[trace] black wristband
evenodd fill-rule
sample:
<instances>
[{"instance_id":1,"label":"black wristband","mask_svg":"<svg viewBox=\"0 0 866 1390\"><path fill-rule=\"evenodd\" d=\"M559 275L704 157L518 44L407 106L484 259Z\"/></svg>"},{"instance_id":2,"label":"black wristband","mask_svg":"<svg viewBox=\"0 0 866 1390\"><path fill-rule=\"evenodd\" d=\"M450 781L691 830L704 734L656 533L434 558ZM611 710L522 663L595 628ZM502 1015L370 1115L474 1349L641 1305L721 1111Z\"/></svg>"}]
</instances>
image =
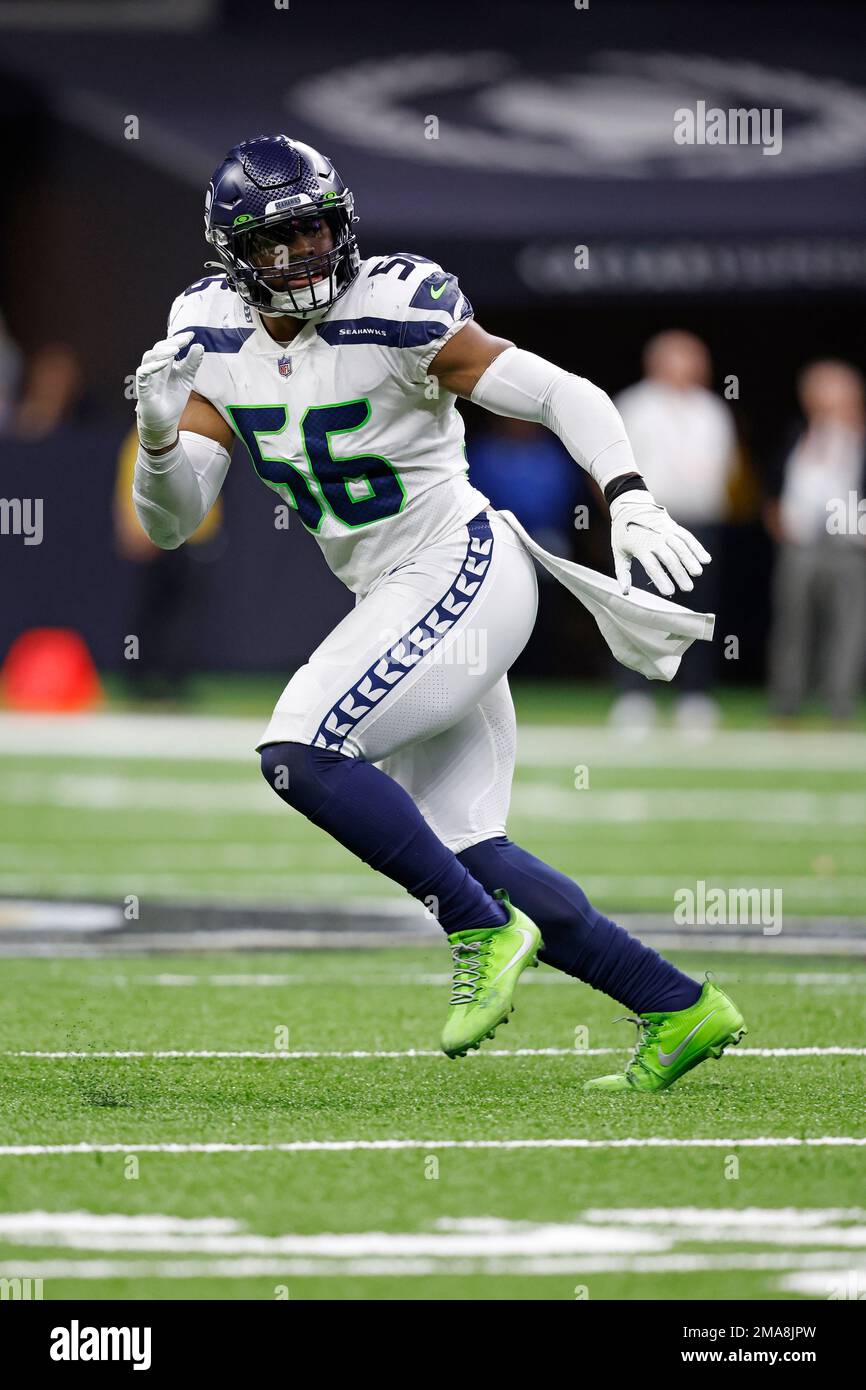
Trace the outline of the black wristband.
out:
<instances>
[{"instance_id":1,"label":"black wristband","mask_svg":"<svg viewBox=\"0 0 866 1390\"><path fill-rule=\"evenodd\" d=\"M649 491L641 474L633 472L613 478L604 488L604 497L609 507L617 497L626 492L634 490Z\"/></svg>"}]
</instances>

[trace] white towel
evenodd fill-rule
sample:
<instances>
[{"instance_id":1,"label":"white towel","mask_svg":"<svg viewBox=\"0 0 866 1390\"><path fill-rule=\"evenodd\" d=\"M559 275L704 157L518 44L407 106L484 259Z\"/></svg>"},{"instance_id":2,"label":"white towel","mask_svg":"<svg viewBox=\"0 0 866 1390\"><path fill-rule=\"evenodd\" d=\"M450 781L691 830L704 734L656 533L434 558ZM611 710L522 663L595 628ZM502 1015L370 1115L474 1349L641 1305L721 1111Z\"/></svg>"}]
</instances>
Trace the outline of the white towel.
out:
<instances>
[{"instance_id":1,"label":"white towel","mask_svg":"<svg viewBox=\"0 0 866 1390\"><path fill-rule=\"evenodd\" d=\"M694 640L712 640L716 615L693 611L664 598L633 588L628 596L622 594L616 581L598 572L554 555L535 543L510 511L501 511L497 514L514 530L533 557L584 604L593 616L609 648L619 662L651 679L671 680L677 672L682 656Z\"/></svg>"}]
</instances>

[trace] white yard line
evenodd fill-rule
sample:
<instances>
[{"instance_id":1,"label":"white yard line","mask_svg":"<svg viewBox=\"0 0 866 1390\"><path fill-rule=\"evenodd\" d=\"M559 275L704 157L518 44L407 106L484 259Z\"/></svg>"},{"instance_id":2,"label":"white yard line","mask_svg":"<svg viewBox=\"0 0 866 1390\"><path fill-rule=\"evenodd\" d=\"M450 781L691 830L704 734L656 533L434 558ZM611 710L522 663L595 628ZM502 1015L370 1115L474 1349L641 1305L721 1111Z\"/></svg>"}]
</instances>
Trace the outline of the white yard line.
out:
<instances>
[{"instance_id":1,"label":"white yard line","mask_svg":"<svg viewBox=\"0 0 866 1390\"><path fill-rule=\"evenodd\" d=\"M862 1266L832 1271L828 1268L818 1269L808 1273L799 1271L787 1275L778 1281L778 1288L784 1292L794 1292L814 1298L832 1298L845 1301L862 1301L866 1296L866 1271ZM826 1266L827 1262L821 1262Z\"/></svg>"},{"instance_id":2,"label":"white yard line","mask_svg":"<svg viewBox=\"0 0 866 1390\"><path fill-rule=\"evenodd\" d=\"M685 1149L775 1148L779 1147L802 1148L866 1147L866 1137L838 1136L803 1137L785 1136L727 1138L679 1138L663 1136L610 1139L560 1138L496 1140L407 1139L355 1140L312 1140L277 1143L237 1143L220 1142L150 1143L146 1142L0 1145L0 1157L147 1153L179 1155L194 1154L280 1153L436 1150L534 1150L551 1149L576 1150Z\"/></svg>"},{"instance_id":3,"label":"white yard line","mask_svg":"<svg viewBox=\"0 0 866 1390\"><path fill-rule=\"evenodd\" d=\"M621 1273L644 1274L717 1271L810 1272L825 1292L859 1287L866 1269L864 1211L858 1208L752 1208L602 1208L576 1212L568 1220L537 1222L486 1216L443 1218L424 1229L261 1233L234 1219L44 1210L0 1213L0 1240L39 1251L35 1261L21 1255L0 1265L0 1276L16 1279L237 1278L365 1274L382 1276L455 1274L514 1275ZM703 1250L677 1248L685 1241L710 1247ZM766 1245L764 1251L736 1247Z\"/></svg>"},{"instance_id":4,"label":"white yard line","mask_svg":"<svg viewBox=\"0 0 866 1390\"><path fill-rule=\"evenodd\" d=\"M725 1255L675 1254L632 1256L608 1255L579 1255L465 1259L418 1257L368 1257L342 1260L287 1257L243 1257L203 1260L186 1257L172 1260L82 1258L0 1261L0 1277L52 1280L242 1279L271 1277L281 1283L290 1278L317 1277L408 1277L589 1275L625 1273L651 1275L689 1273L813 1271L784 1279L781 1286L825 1298L835 1291L839 1297L847 1287L863 1289L866 1267L849 1252L822 1251L815 1253L794 1251L758 1253L739 1252Z\"/></svg>"},{"instance_id":5,"label":"white yard line","mask_svg":"<svg viewBox=\"0 0 866 1390\"><path fill-rule=\"evenodd\" d=\"M845 987L866 988L866 971L847 972L843 971L795 972L789 975L781 971L776 972L748 972L748 978L742 983L765 983L785 986L793 984L799 987L818 988L831 987L836 988Z\"/></svg>"},{"instance_id":6,"label":"white yard line","mask_svg":"<svg viewBox=\"0 0 866 1390\"><path fill-rule=\"evenodd\" d=\"M163 987L185 987L194 985L223 988L344 987L427 987L446 988L453 982L450 974L433 972L401 975L369 974L359 971L347 976L325 975L315 979L306 974L247 973L227 974L162 973L154 975L92 975L92 985ZM794 985L799 987L866 988L866 969L858 972L851 971L791 972L747 971L745 978L726 980L716 972L716 978L722 983ZM550 971L522 977L521 985L574 986L574 978L558 972Z\"/></svg>"},{"instance_id":7,"label":"white yard line","mask_svg":"<svg viewBox=\"0 0 866 1390\"><path fill-rule=\"evenodd\" d=\"M205 760L209 763L243 762L256 763L255 746L271 712L263 708L261 720L194 715L106 714L83 714L74 716L0 713L0 753L52 757L62 756L99 757L139 760L167 759L194 762Z\"/></svg>"},{"instance_id":8,"label":"white yard line","mask_svg":"<svg viewBox=\"0 0 866 1390\"><path fill-rule=\"evenodd\" d=\"M813 839L816 827L866 825L866 799L861 792L780 790L704 786L700 789L662 788L578 791L518 781L514 784L511 808L513 816L550 821L595 824L641 824L709 822L796 824L810 828Z\"/></svg>"},{"instance_id":9,"label":"white yard line","mask_svg":"<svg viewBox=\"0 0 866 1390\"><path fill-rule=\"evenodd\" d=\"M866 769L866 734L856 732L731 729L719 731L702 740L688 739L675 729L657 729L645 740L630 740L603 726L519 724L518 754L521 764L562 768L573 762L586 762L593 766L645 766L660 767L825 770L853 771ZM263 707L261 719L192 715L96 714L71 716L0 713L0 753L44 757L69 756L221 762L255 763L254 747L271 712Z\"/></svg>"},{"instance_id":10,"label":"white yard line","mask_svg":"<svg viewBox=\"0 0 866 1390\"><path fill-rule=\"evenodd\" d=\"M40 1243L51 1244L58 1240L66 1243L95 1234L129 1238L178 1235L197 1236L224 1235L244 1229L235 1218L189 1218L158 1213L102 1213L85 1210L63 1211L49 1211L38 1209L19 1212L0 1212L0 1238L12 1241L24 1238L29 1244L38 1239Z\"/></svg>"},{"instance_id":11,"label":"white yard line","mask_svg":"<svg viewBox=\"0 0 866 1390\"><path fill-rule=\"evenodd\" d=\"M822 1230L846 1221L859 1222L866 1220L866 1211L862 1208L801 1208L788 1206L766 1208L680 1207L632 1208L622 1207L590 1208L580 1212L581 1219L604 1224L650 1226L684 1229L687 1239L691 1239L690 1231L698 1224L714 1226L714 1240L727 1238L729 1231L735 1234L758 1227L766 1229L775 1228L792 1235L806 1227ZM107 1218L90 1216L90 1221ZM173 1218L157 1218L169 1222Z\"/></svg>"},{"instance_id":12,"label":"white yard line","mask_svg":"<svg viewBox=\"0 0 866 1390\"><path fill-rule=\"evenodd\" d=\"M452 1222L421 1231L366 1231L263 1234L230 1222L225 1225L177 1221L168 1225L163 1217L125 1224L115 1215L106 1220L94 1212L58 1213L55 1221L49 1213L0 1213L0 1237L13 1244L80 1251L206 1255L305 1255L319 1258L398 1257L502 1257L551 1255L638 1254L672 1252L678 1241L719 1246L745 1240L754 1245L804 1248L866 1250L866 1225L821 1221L803 1224L792 1211L783 1220L772 1210L765 1221L758 1210L735 1230L720 1226L713 1211L702 1212L684 1233L657 1221L589 1222L581 1212L568 1222Z\"/></svg>"},{"instance_id":13,"label":"white yard line","mask_svg":"<svg viewBox=\"0 0 866 1390\"><path fill-rule=\"evenodd\" d=\"M135 957L154 952L211 954L215 952L265 949L273 951L348 951L354 949L370 950L400 946L430 946L433 935L418 930L418 924L412 924L411 930L402 930L397 926L385 933L381 931L344 931L240 928L236 930L204 929L199 931L143 932L138 930L110 938L106 947L104 938L94 938L90 942L78 940L63 942L49 939L8 943L0 933L0 956L52 958L103 958L108 954L123 954ZM840 944L841 954L851 954L844 942Z\"/></svg>"},{"instance_id":14,"label":"white yard line","mask_svg":"<svg viewBox=\"0 0 866 1390\"><path fill-rule=\"evenodd\" d=\"M165 874L130 864L124 872L93 871L69 873L45 863L26 872L0 872L0 892L27 898L40 895L83 897L98 894L123 898L129 891L148 892L197 906L276 907L285 905L287 892L293 894L292 907L296 906L295 896L307 898L318 912L331 908L339 894L351 891L357 901L351 906L341 903L333 910L341 916L383 912L405 917L412 913L422 920L425 914L395 894L389 900L380 897L382 889L359 862L358 870L311 873L293 871L288 863L283 871L258 871L245 877L242 871L223 873L207 869ZM773 879L774 888L784 881Z\"/></svg>"},{"instance_id":15,"label":"white yard line","mask_svg":"<svg viewBox=\"0 0 866 1390\"><path fill-rule=\"evenodd\" d=\"M359 896L354 911L378 910L379 901L389 902L391 912L407 916L415 910L396 895L390 899L377 898L375 882L360 863L357 870L310 874L287 865L283 871L258 871L244 879L242 872L222 873L208 869L168 875L130 864L124 872L67 873L44 863L27 873L0 872L0 891L24 896L44 892L75 895L131 891L146 886L150 892L180 895L197 903L236 901L240 905L275 906L285 901L286 891L312 896L350 889ZM859 908L866 893L866 874L762 875L736 871L706 874L706 887L781 890L786 900L804 901L851 899ZM626 904L666 899L673 905L674 895L690 885L686 873L659 875L609 875L590 872L579 875L583 887L592 894L608 896ZM317 909L327 905L327 899L316 898ZM347 915L349 910L340 904L340 915ZM365 897L365 884L370 884L370 897Z\"/></svg>"},{"instance_id":16,"label":"white yard line","mask_svg":"<svg viewBox=\"0 0 866 1390\"><path fill-rule=\"evenodd\" d=\"M106 811L125 809L143 812L156 810L183 814L193 812L217 817L286 814L287 807L271 794L261 778L212 779L148 777L93 773L75 774L57 772L36 778L5 774L0 781L0 794L5 803L31 806L48 805L71 809Z\"/></svg>"},{"instance_id":17,"label":"white yard line","mask_svg":"<svg viewBox=\"0 0 866 1390\"><path fill-rule=\"evenodd\" d=\"M514 784L511 808L513 817L559 823L655 826L661 823L702 822L805 827L813 839L818 827L826 836L829 828L862 827L866 824L866 798L858 791L832 791L745 789L722 787L577 790L518 779ZM73 773L59 771L38 777L4 774L0 779L0 798L10 804L99 811L130 810L137 812L163 811L169 814L202 813L208 817L286 816L286 807L268 791L261 779L222 779L131 776L118 773ZM253 868L279 847L247 845L245 862ZM207 856L207 846L197 844L189 853ZM11 846L9 852L18 855L28 847ZM171 854L183 853L182 848L172 847Z\"/></svg>"},{"instance_id":18,"label":"white yard line","mask_svg":"<svg viewBox=\"0 0 866 1390\"><path fill-rule=\"evenodd\" d=\"M438 1049L368 1050L199 1050L166 1049L159 1050L11 1050L0 1052L0 1056L49 1060L84 1059L135 1059L158 1060L192 1059L211 1060L256 1059L279 1061L314 1059L397 1059L442 1058L444 1054ZM725 1056L747 1058L767 1058L841 1056L866 1057L866 1047L826 1046L750 1048L735 1047L727 1052ZM630 1049L624 1046L579 1049L550 1047L539 1048L490 1049L468 1055L474 1058L547 1057L576 1058L626 1054Z\"/></svg>"},{"instance_id":19,"label":"white yard line","mask_svg":"<svg viewBox=\"0 0 866 1390\"><path fill-rule=\"evenodd\" d=\"M858 732L731 729L717 731L708 737L689 738L673 728L653 730L645 739L626 739L621 732L603 726L537 725L518 723L518 763L524 766L563 768L571 760L593 767L657 767L662 768L764 770L791 769L799 771L853 771L866 769L866 734Z\"/></svg>"}]
</instances>

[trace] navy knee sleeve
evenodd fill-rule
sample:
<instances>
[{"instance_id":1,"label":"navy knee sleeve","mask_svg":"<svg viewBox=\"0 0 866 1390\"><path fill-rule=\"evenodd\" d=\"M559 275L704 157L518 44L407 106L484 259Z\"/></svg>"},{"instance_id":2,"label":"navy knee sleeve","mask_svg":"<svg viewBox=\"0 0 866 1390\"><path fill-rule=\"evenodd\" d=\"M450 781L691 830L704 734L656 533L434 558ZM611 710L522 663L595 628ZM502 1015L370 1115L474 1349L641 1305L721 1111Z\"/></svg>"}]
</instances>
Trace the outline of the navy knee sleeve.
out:
<instances>
[{"instance_id":1,"label":"navy knee sleeve","mask_svg":"<svg viewBox=\"0 0 866 1390\"><path fill-rule=\"evenodd\" d=\"M432 831L405 789L386 774L363 759L349 757L331 750L289 742L266 745L261 754L262 773L279 796L367 863L401 885L428 907L448 933L504 925L508 914Z\"/></svg>"},{"instance_id":2,"label":"navy knee sleeve","mask_svg":"<svg viewBox=\"0 0 866 1390\"><path fill-rule=\"evenodd\" d=\"M300 743L267 744L261 751L261 767L264 777L281 798L311 820L327 799L341 786L351 771L354 760L332 750L314 747Z\"/></svg>"}]
</instances>

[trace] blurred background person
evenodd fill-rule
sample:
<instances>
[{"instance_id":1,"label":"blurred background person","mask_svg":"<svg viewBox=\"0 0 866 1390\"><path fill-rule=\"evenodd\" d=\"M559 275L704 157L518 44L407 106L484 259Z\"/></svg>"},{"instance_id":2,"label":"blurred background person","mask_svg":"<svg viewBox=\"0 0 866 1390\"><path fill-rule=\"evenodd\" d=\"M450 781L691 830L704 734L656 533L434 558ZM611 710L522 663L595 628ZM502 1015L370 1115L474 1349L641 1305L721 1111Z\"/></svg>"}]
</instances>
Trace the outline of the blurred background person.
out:
<instances>
[{"instance_id":1,"label":"blurred background person","mask_svg":"<svg viewBox=\"0 0 866 1390\"><path fill-rule=\"evenodd\" d=\"M9 335L2 317L0 315L0 437L9 432L11 427L21 370L21 355L15 343Z\"/></svg>"},{"instance_id":2,"label":"blurred background person","mask_svg":"<svg viewBox=\"0 0 866 1390\"><path fill-rule=\"evenodd\" d=\"M473 484L485 493L496 508L512 510L538 544L558 554L569 555L573 546L574 509L579 501L589 501L584 476L575 467L574 462L551 431L533 422L489 415L484 422L484 428L472 436L470 473Z\"/></svg>"},{"instance_id":3,"label":"blurred background person","mask_svg":"<svg viewBox=\"0 0 866 1390\"><path fill-rule=\"evenodd\" d=\"M124 662L124 673L131 694L146 701L181 701L187 693L189 679L199 668L202 660L194 637L202 594L202 562L217 558L223 547L223 502L221 496L187 544L173 550L163 550L151 543L138 522L132 499L132 482L138 446L137 430L133 428L125 439L117 461L113 511L115 549L132 568L134 579L125 632L138 638L137 656Z\"/></svg>"},{"instance_id":4,"label":"blurred background person","mask_svg":"<svg viewBox=\"0 0 866 1390\"><path fill-rule=\"evenodd\" d=\"M38 347L27 360L20 398L13 412L11 431L17 439L34 441L46 438L61 426L79 418L83 407L85 387L84 374L79 356L71 346L62 342L51 342Z\"/></svg>"},{"instance_id":5,"label":"blurred background person","mask_svg":"<svg viewBox=\"0 0 866 1390\"><path fill-rule=\"evenodd\" d=\"M820 693L832 718L846 720L853 715L860 686L866 643L866 534L866 516L861 505L866 494L866 417L863 376L853 367L842 361L822 360L805 367L798 378L798 395L804 419L783 457L765 512L766 525L778 548L773 588L773 619L769 645L770 698L775 713L784 718L797 715L811 686Z\"/></svg>"},{"instance_id":6,"label":"blurred background person","mask_svg":"<svg viewBox=\"0 0 866 1390\"><path fill-rule=\"evenodd\" d=\"M511 510L537 543L558 555L574 559L576 512L577 505L590 506L590 488L584 475L551 431L533 422L485 414L482 427L472 435L469 448L471 482L487 496L496 509ZM520 660L520 671L527 676L566 675L571 657L567 636L580 618L568 593L547 570L535 564L539 585L539 605L537 622Z\"/></svg>"},{"instance_id":7,"label":"blurred background person","mask_svg":"<svg viewBox=\"0 0 866 1390\"><path fill-rule=\"evenodd\" d=\"M729 515L729 491L736 463L736 434L729 407L711 391L712 365L708 349L700 339L688 332L669 329L648 340L643 354L644 378L616 398L639 467L653 496L694 533L715 559L695 581L694 591L686 597L689 608L717 612L721 581L719 561L721 530ZM719 718L713 691L717 678L716 643L697 642L685 656L674 684L679 696L674 717L680 727L697 732L714 728ZM620 666L616 674L621 691L611 710L612 724L641 732L653 724L657 708L645 682ZM638 566L641 584L649 584Z\"/></svg>"}]
</instances>

